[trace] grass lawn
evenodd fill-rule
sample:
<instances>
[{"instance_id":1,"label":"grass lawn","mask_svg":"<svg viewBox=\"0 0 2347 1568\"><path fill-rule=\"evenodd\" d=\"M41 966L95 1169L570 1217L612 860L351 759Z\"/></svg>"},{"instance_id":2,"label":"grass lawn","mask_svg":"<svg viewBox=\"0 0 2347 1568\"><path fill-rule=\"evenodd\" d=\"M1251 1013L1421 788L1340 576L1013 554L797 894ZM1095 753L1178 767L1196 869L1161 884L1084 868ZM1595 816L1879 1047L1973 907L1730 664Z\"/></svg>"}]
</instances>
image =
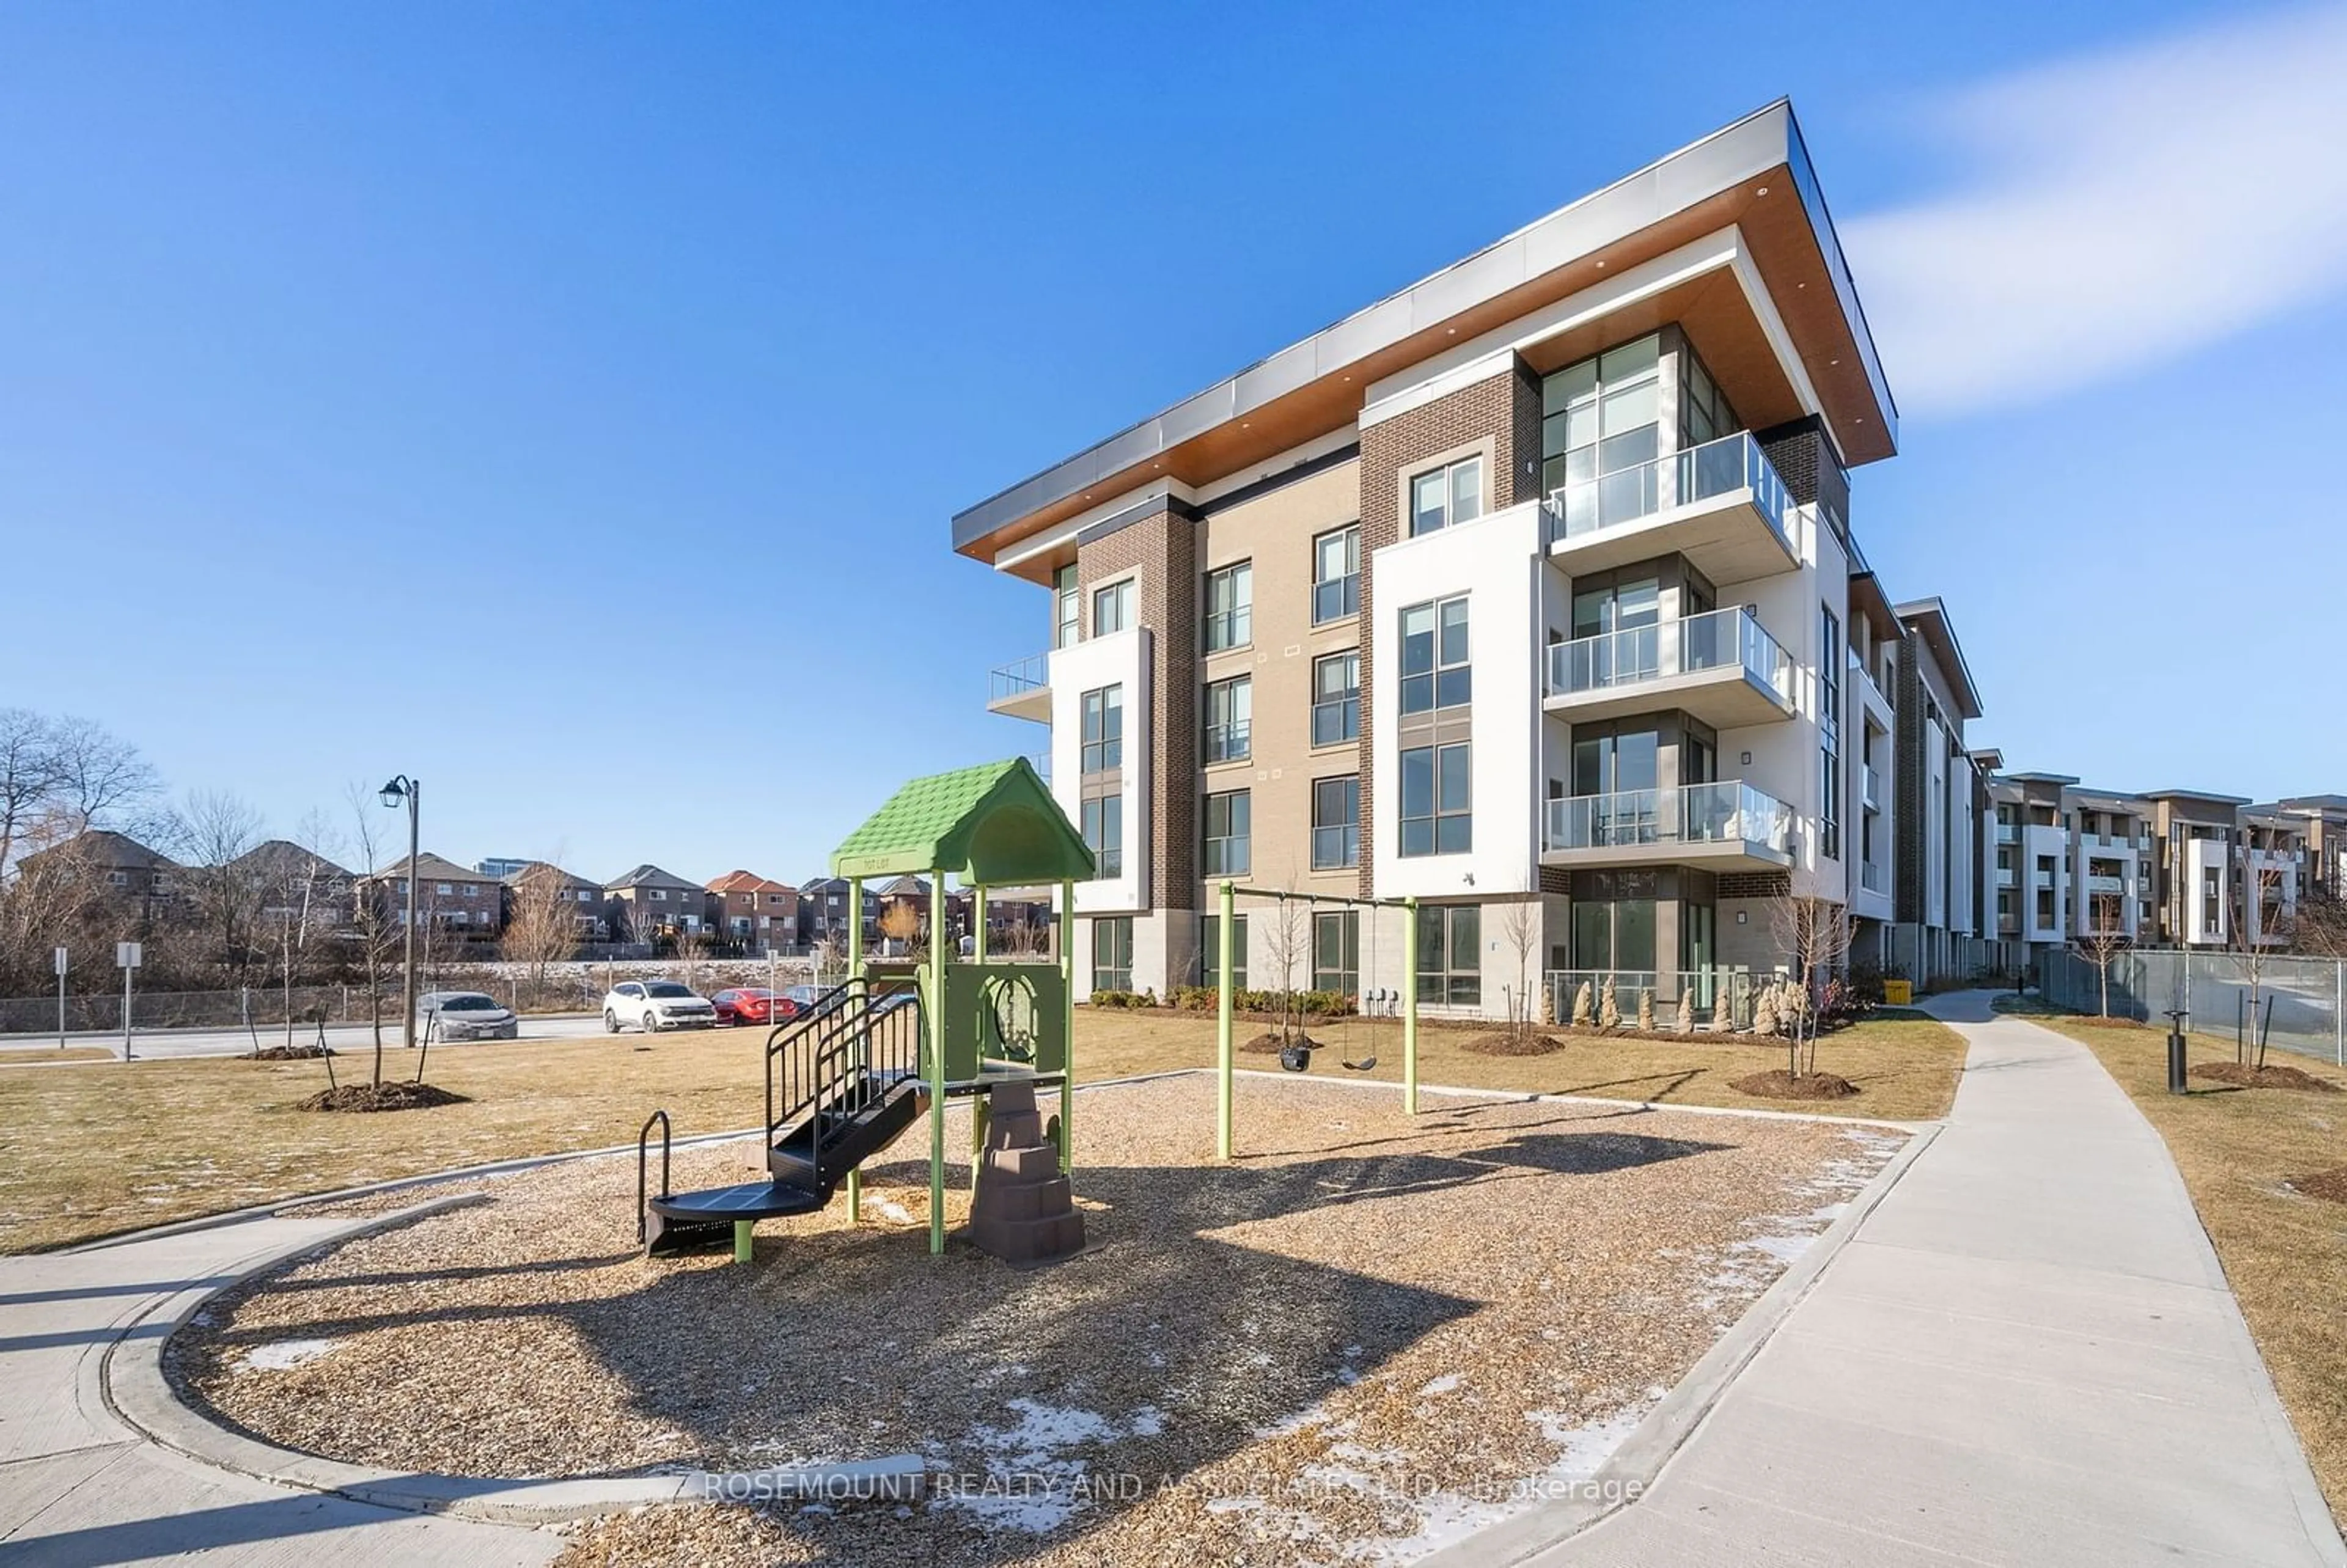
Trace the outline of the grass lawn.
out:
<instances>
[{"instance_id":1,"label":"grass lawn","mask_svg":"<svg viewBox=\"0 0 2347 1568\"><path fill-rule=\"evenodd\" d=\"M754 1126L762 1115L763 1031L718 1030L661 1036L648 1045L636 1034L439 1047L430 1056L430 1081L468 1097L468 1104L373 1115L303 1113L292 1106L326 1084L323 1063L189 1059L0 1072L0 1252L33 1251L281 1198L484 1162L627 1143L655 1107L670 1111L679 1137ZM1772 1047L1579 1038L1547 1057L1494 1058L1463 1050L1465 1033L1431 1027L1421 1031L1422 1082L1706 1105L1767 1106L1862 1117L1920 1119L1945 1113L1963 1055L1960 1038L1934 1021L1904 1019L1870 1021L1828 1038L1819 1049L1819 1066L1857 1082L1862 1092L1845 1102L1758 1101L1730 1089L1728 1081L1782 1063ZM1079 1011L1077 1068L1085 1081L1213 1064L1215 1035L1209 1016ZM1400 1026L1352 1020L1323 1029L1314 1075L1399 1081ZM334 1058L342 1081L364 1078L365 1053ZM386 1053L388 1077L412 1076L415 1059L396 1047ZM1347 1073L1337 1057L1379 1056L1372 1073ZM1273 1068L1276 1059L1241 1052L1242 1066Z\"/></svg>"},{"instance_id":2,"label":"grass lawn","mask_svg":"<svg viewBox=\"0 0 2347 1568\"><path fill-rule=\"evenodd\" d=\"M55 1046L0 1049L0 1066L108 1060L118 1054L112 1049L86 1045L70 1045L62 1049Z\"/></svg>"},{"instance_id":3,"label":"grass lawn","mask_svg":"<svg viewBox=\"0 0 2347 1568\"><path fill-rule=\"evenodd\" d=\"M2034 1019L2091 1049L2166 1139L2335 1515L2347 1522L2347 1205L2293 1193L2283 1183L2347 1164L2347 1096L2270 1089L2243 1089L2194 1081L2190 1092L2176 1097L2166 1092L2166 1031L2157 1028L2105 1026L2094 1019L2037 1015ZM2267 1063L2292 1066L2347 1088L2347 1075L2321 1060L2273 1050ZM2189 1050L2193 1062L2234 1061L2234 1043L2196 1035Z\"/></svg>"}]
</instances>

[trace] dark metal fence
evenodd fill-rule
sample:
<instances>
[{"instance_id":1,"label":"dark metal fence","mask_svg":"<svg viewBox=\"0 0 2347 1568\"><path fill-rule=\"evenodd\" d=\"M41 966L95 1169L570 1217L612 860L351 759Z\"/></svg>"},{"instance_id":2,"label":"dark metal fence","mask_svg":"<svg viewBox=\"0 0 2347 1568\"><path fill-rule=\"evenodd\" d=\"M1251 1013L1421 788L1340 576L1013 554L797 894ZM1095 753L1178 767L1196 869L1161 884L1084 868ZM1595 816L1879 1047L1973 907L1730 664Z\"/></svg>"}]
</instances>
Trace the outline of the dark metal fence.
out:
<instances>
[{"instance_id":1,"label":"dark metal fence","mask_svg":"<svg viewBox=\"0 0 2347 1568\"><path fill-rule=\"evenodd\" d=\"M2254 985L2249 959L2231 953L2200 953L2172 949L2137 949L2116 955L2107 969L2109 1016L2163 1025L2171 1009L2189 1012L2191 1031L2205 1036L2231 1039L2238 1031L2253 1044L2263 1027L2270 1046L2347 1065L2347 962L2273 955L2257 960ZM2045 1001L2089 1016L2103 1012L2105 978L2093 962L2073 951L2054 951L2040 958L2037 980ZM2256 1007L2262 1019L2250 1017L2253 990Z\"/></svg>"}]
</instances>

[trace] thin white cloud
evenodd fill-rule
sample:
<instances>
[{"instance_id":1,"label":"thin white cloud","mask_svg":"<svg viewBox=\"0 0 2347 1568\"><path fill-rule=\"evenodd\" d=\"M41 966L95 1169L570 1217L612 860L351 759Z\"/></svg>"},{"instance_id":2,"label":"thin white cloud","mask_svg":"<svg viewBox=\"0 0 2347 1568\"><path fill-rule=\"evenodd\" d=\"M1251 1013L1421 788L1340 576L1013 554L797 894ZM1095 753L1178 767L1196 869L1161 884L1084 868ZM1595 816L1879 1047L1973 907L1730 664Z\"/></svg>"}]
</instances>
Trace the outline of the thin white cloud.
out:
<instances>
[{"instance_id":1,"label":"thin white cloud","mask_svg":"<svg viewBox=\"0 0 2347 1568\"><path fill-rule=\"evenodd\" d=\"M1841 226L1893 389L1907 412L1954 414L2066 392L2172 358L2258 325L2347 286L2347 5L2261 14L2200 33L2032 69L1963 90L1926 109L1925 125L1971 167L1967 183L1952 192Z\"/></svg>"}]
</instances>

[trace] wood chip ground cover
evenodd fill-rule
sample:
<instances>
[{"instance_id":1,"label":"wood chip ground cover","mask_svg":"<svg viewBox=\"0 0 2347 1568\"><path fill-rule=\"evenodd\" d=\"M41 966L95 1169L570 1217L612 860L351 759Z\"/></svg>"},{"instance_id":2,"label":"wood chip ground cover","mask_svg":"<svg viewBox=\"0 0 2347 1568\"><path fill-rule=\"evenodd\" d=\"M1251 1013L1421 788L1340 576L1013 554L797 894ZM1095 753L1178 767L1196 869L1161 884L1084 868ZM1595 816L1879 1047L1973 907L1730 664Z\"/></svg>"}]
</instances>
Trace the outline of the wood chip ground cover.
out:
<instances>
[{"instance_id":1,"label":"wood chip ground cover","mask_svg":"<svg viewBox=\"0 0 2347 1568\"><path fill-rule=\"evenodd\" d=\"M174 1382L224 1419L289 1447L401 1470L519 1477L922 1454L949 1481L923 1504L804 1511L656 1509L579 1530L566 1563L1402 1562L1522 1504L1527 1479L1586 1472L1905 1142L1892 1128L1556 1102L1434 1098L1413 1122L1389 1093L1296 1080L1239 1080L1239 1163L1213 1165L1213 1081L1195 1074L1086 1091L1077 1102L1078 1191L1097 1250L1069 1265L1021 1274L954 1242L942 1261L926 1255L926 1127L917 1127L870 1173L861 1227L827 1213L761 1226L754 1266L636 1256L633 1162L604 1158L467 1184L492 1201L344 1245L216 1301L168 1350ZM679 1153L678 1187L743 1180L758 1150L752 1142ZM969 1148L965 1113L948 1117L948 1149Z\"/></svg>"}]
</instances>

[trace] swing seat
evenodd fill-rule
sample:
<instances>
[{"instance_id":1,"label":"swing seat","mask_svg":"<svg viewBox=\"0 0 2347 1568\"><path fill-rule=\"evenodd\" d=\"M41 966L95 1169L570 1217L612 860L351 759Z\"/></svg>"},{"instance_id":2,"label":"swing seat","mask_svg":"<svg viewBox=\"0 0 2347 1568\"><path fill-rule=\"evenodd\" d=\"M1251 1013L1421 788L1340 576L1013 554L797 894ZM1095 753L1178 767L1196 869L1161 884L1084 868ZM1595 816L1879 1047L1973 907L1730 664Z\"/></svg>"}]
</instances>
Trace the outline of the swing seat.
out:
<instances>
[{"instance_id":1,"label":"swing seat","mask_svg":"<svg viewBox=\"0 0 2347 1568\"><path fill-rule=\"evenodd\" d=\"M1341 1059L1342 1064L1347 1070L1358 1072L1373 1071L1378 1063L1378 1057L1373 1053L1361 1061L1358 1062Z\"/></svg>"},{"instance_id":2,"label":"swing seat","mask_svg":"<svg viewBox=\"0 0 2347 1568\"><path fill-rule=\"evenodd\" d=\"M1311 1048L1306 1045L1289 1044L1282 1047L1279 1053L1280 1065L1286 1071L1294 1072L1307 1071L1310 1066Z\"/></svg>"}]
</instances>

